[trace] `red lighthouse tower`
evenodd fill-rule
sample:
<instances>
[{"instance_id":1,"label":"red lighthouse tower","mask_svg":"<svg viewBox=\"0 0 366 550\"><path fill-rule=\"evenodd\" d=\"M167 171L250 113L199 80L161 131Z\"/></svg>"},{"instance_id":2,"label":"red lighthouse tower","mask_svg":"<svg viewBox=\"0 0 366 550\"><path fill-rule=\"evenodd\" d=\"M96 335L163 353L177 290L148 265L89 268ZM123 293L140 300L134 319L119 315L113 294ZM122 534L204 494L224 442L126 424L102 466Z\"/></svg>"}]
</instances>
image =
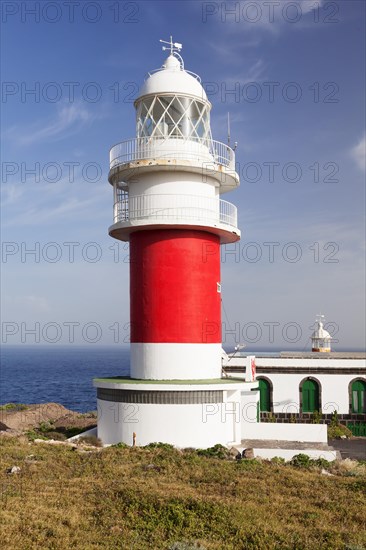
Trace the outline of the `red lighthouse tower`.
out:
<instances>
[{"instance_id":1,"label":"red lighthouse tower","mask_svg":"<svg viewBox=\"0 0 366 550\"><path fill-rule=\"evenodd\" d=\"M220 244L236 242L240 238L235 205L221 199L220 195L237 187L240 179L235 171L235 154L229 146L212 139L210 124L211 105L197 75L186 70L179 52L182 46L170 40L165 48L171 51L161 68L149 73L135 102L136 116L136 137L111 148L109 180L114 190L114 223L108 230L112 237L130 243L131 370L129 379L96 380L99 409L103 411L98 422L98 434L107 442L123 441L131 443L131 426L126 427L121 420L112 430L105 404L134 403L138 409L136 426L137 442L142 444L156 440L195 445L195 438L185 437L193 427L185 427L183 437L177 436L176 424L192 413L195 425L204 405L218 405L228 402L227 384L231 385L231 395L237 391L238 381L222 381ZM203 421L201 447L211 438L204 434L213 427ZM163 412L165 418L157 433L155 428ZM215 443L221 438L236 439L225 435L221 427L222 437L214 437ZM170 426L166 413L174 420L175 427ZM194 405L201 407L193 414Z\"/></svg>"}]
</instances>

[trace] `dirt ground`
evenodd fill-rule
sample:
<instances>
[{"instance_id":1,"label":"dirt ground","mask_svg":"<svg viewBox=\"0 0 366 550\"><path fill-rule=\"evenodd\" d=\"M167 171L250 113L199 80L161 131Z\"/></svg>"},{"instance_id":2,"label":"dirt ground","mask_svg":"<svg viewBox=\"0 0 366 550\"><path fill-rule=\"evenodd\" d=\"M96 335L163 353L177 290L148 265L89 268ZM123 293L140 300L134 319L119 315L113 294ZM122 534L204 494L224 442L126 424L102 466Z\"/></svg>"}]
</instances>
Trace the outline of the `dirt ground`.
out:
<instances>
[{"instance_id":1,"label":"dirt ground","mask_svg":"<svg viewBox=\"0 0 366 550\"><path fill-rule=\"evenodd\" d=\"M366 438L356 438L342 440L334 439L329 441L329 444L337 450L339 450L343 459L349 458L353 460L366 460Z\"/></svg>"}]
</instances>

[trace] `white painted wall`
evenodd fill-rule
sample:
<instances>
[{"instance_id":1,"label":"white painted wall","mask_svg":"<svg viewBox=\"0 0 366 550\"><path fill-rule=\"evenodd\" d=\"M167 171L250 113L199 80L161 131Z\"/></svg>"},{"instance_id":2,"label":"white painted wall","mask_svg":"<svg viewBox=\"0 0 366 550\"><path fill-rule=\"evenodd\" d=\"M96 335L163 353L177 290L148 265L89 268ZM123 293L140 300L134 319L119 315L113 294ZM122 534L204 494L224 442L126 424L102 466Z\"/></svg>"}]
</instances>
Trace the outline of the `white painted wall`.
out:
<instances>
[{"instance_id":1,"label":"white painted wall","mask_svg":"<svg viewBox=\"0 0 366 550\"><path fill-rule=\"evenodd\" d=\"M268 357L261 357L255 356L255 362L257 367L261 367L265 366L270 367L316 367L320 367L324 368L331 367L337 368L338 367L350 367L365 368L366 364L366 360L361 358L351 359L334 359L324 358L317 356L313 358L300 358ZM230 357L230 355L226 366L245 366L246 362L246 356L240 356Z\"/></svg>"},{"instance_id":2,"label":"white painted wall","mask_svg":"<svg viewBox=\"0 0 366 550\"><path fill-rule=\"evenodd\" d=\"M146 445L152 442L165 442L181 448L186 447L207 448L219 443L226 445L240 444L240 434L235 428L235 403L184 405L163 405L114 403L109 401L97 400L98 412L98 436L104 444L114 444L120 442L132 445L134 431L136 435L136 444L140 446ZM235 441L233 439L235 433L239 434L239 440Z\"/></svg>"},{"instance_id":3,"label":"white painted wall","mask_svg":"<svg viewBox=\"0 0 366 550\"><path fill-rule=\"evenodd\" d=\"M257 373L257 378L269 379L273 386L273 413L299 413L299 388L302 381L309 377L316 379L321 384L321 393L322 413L331 415L336 409L339 414L349 414L349 385L351 381L361 378L366 381L365 377L352 373L351 368L349 374L308 374L305 367L335 368L342 367L365 368L366 364L365 359L324 359L318 356L313 359L304 358L255 357L256 367L264 366L281 367L299 367L299 373ZM227 362L228 366L246 367L248 361L247 357L232 357ZM231 374L231 376L246 377L243 373L237 375Z\"/></svg>"},{"instance_id":4,"label":"white painted wall","mask_svg":"<svg viewBox=\"0 0 366 550\"><path fill-rule=\"evenodd\" d=\"M260 395L259 390L255 390L251 391L241 391L241 420L242 424L248 423L252 424L253 423L257 423L258 408L258 404Z\"/></svg>"},{"instance_id":5,"label":"white painted wall","mask_svg":"<svg viewBox=\"0 0 366 550\"><path fill-rule=\"evenodd\" d=\"M206 175L203 182L202 171L192 167L192 171L186 172L174 170L168 171L156 171L143 173L136 180L129 183L129 196L132 197L141 195L162 194L192 195L208 197L213 197L217 196L216 190L217 186L217 181L208 175Z\"/></svg>"},{"instance_id":6,"label":"white painted wall","mask_svg":"<svg viewBox=\"0 0 366 550\"><path fill-rule=\"evenodd\" d=\"M309 374L304 373L294 374L267 373L262 375L273 383L273 411L277 413L299 413L299 388L302 381L310 376L319 382L321 386L321 394L322 412L325 414L332 414L336 409L339 414L349 414L349 395L348 390L350 382L359 376L348 374L341 374L337 375L331 374ZM259 379L262 376L258 374Z\"/></svg>"},{"instance_id":7,"label":"white painted wall","mask_svg":"<svg viewBox=\"0 0 366 550\"><path fill-rule=\"evenodd\" d=\"M159 343L131 343L131 377L138 379L163 380L186 380L200 379L221 378L221 344Z\"/></svg>"}]
</instances>

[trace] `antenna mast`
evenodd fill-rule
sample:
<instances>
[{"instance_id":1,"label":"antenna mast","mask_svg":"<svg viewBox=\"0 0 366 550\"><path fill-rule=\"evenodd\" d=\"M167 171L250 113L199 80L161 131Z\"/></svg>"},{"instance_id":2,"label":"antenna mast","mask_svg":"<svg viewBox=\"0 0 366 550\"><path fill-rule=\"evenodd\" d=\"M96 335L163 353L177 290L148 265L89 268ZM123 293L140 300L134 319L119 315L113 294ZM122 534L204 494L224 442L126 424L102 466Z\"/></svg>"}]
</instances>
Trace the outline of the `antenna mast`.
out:
<instances>
[{"instance_id":1,"label":"antenna mast","mask_svg":"<svg viewBox=\"0 0 366 550\"><path fill-rule=\"evenodd\" d=\"M182 48L182 44L178 43L173 43L173 40L171 35L170 37L170 41L158 40L162 43L170 45L168 46L170 47L164 46L162 46L162 50L170 50L170 54L173 55L174 52L180 52Z\"/></svg>"},{"instance_id":2,"label":"antenna mast","mask_svg":"<svg viewBox=\"0 0 366 550\"><path fill-rule=\"evenodd\" d=\"M228 144L230 147L230 141L231 137L230 130L230 114L228 111L227 116L227 124L228 140Z\"/></svg>"}]
</instances>

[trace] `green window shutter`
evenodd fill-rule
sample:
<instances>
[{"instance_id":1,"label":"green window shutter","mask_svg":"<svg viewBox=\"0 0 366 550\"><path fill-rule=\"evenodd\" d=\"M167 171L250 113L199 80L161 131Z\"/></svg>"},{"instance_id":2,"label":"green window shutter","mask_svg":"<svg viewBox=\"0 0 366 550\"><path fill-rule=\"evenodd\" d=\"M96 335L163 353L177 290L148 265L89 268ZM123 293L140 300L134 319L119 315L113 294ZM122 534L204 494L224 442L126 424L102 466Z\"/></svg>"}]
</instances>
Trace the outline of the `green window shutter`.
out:
<instances>
[{"instance_id":1,"label":"green window shutter","mask_svg":"<svg viewBox=\"0 0 366 550\"><path fill-rule=\"evenodd\" d=\"M261 379L259 379L260 401L260 411L263 412L270 412L270 384L267 380Z\"/></svg>"},{"instance_id":2,"label":"green window shutter","mask_svg":"<svg viewBox=\"0 0 366 550\"><path fill-rule=\"evenodd\" d=\"M352 394L352 413L366 413L366 382L360 380L356 380L358 381L353 382L351 390Z\"/></svg>"},{"instance_id":3,"label":"green window shutter","mask_svg":"<svg viewBox=\"0 0 366 550\"><path fill-rule=\"evenodd\" d=\"M319 386L317 382L313 380L307 380L303 383L302 390L302 412L313 412L319 410Z\"/></svg>"}]
</instances>

